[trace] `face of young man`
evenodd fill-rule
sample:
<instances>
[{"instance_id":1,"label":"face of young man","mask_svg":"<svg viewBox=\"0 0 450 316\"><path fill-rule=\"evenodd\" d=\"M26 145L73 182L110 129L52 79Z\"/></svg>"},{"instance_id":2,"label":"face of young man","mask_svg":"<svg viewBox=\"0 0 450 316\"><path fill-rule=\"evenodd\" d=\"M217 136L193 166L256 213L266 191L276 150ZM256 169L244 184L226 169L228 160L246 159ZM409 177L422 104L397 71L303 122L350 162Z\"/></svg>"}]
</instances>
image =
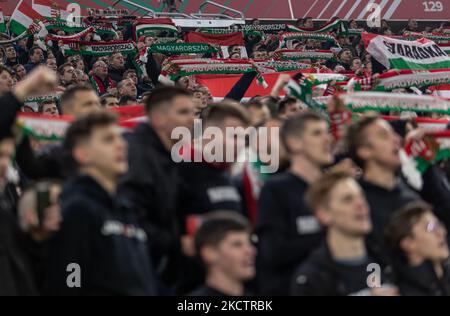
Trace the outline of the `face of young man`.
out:
<instances>
[{"instance_id":1,"label":"face of young man","mask_svg":"<svg viewBox=\"0 0 450 316\"><path fill-rule=\"evenodd\" d=\"M308 160L319 166L325 166L331 164L333 161L333 157L331 151L331 147L332 137L328 130L327 122L311 120L305 124L302 134L294 138L292 136L290 143L291 143L290 147L295 153L304 155Z\"/></svg>"},{"instance_id":2,"label":"face of young man","mask_svg":"<svg viewBox=\"0 0 450 316\"><path fill-rule=\"evenodd\" d=\"M297 114L301 111L301 106L299 102L298 101L296 102L290 103L286 104L286 105L282 114L283 118L287 118L286 119L294 116Z\"/></svg>"},{"instance_id":3,"label":"face of young man","mask_svg":"<svg viewBox=\"0 0 450 316\"><path fill-rule=\"evenodd\" d=\"M330 192L326 205L321 215L325 225L334 229L336 229L347 235L359 236L363 236L367 234L371 231L372 227L370 216L369 208L363 192L358 183L353 178L347 178L338 182Z\"/></svg>"},{"instance_id":4,"label":"face of young man","mask_svg":"<svg viewBox=\"0 0 450 316\"><path fill-rule=\"evenodd\" d=\"M15 47L10 46L6 48L6 55L7 59L11 59L11 60L16 58L17 56L17 54L14 48Z\"/></svg>"},{"instance_id":5,"label":"face of young man","mask_svg":"<svg viewBox=\"0 0 450 316\"><path fill-rule=\"evenodd\" d=\"M411 255L424 260L430 260L433 262L442 262L449 257L449 250L446 239L447 233L445 228L431 211L424 214L416 224L412 227L412 234L403 241L404 250Z\"/></svg>"},{"instance_id":6,"label":"face of young man","mask_svg":"<svg viewBox=\"0 0 450 316\"><path fill-rule=\"evenodd\" d=\"M44 104L43 106L42 113L48 115L54 116L58 116L59 114L58 108L57 107L55 103L50 103L48 104Z\"/></svg>"},{"instance_id":7,"label":"face of young man","mask_svg":"<svg viewBox=\"0 0 450 316\"><path fill-rule=\"evenodd\" d=\"M400 138L386 121L379 119L365 129L366 144L363 149L364 156L362 158L367 162L373 161L372 162L395 171L401 164L399 155L400 145Z\"/></svg>"},{"instance_id":8,"label":"face of young man","mask_svg":"<svg viewBox=\"0 0 450 316\"><path fill-rule=\"evenodd\" d=\"M113 68L119 69L123 69L125 64L125 60L122 54L118 53L119 54L114 54L111 58L110 63Z\"/></svg>"},{"instance_id":9,"label":"face of young man","mask_svg":"<svg viewBox=\"0 0 450 316\"><path fill-rule=\"evenodd\" d=\"M7 92L11 90L14 83L13 79L9 73L8 71L2 71L4 72L0 73L0 94Z\"/></svg>"},{"instance_id":10,"label":"face of young man","mask_svg":"<svg viewBox=\"0 0 450 316\"><path fill-rule=\"evenodd\" d=\"M0 141L0 182L5 180L6 178L6 174L12 158L14 152L15 146L13 139L4 139Z\"/></svg>"},{"instance_id":11,"label":"face of young man","mask_svg":"<svg viewBox=\"0 0 450 316\"><path fill-rule=\"evenodd\" d=\"M19 78L24 78L26 74L26 69L21 65L16 68L16 73Z\"/></svg>"},{"instance_id":12,"label":"face of young man","mask_svg":"<svg viewBox=\"0 0 450 316\"><path fill-rule=\"evenodd\" d=\"M87 141L79 145L75 150L75 151L79 150L76 156L78 161L82 167L87 167L95 169L103 175L110 177L115 178L126 173L128 169L127 154L127 146L125 141L118 126L114 124L95 128Z\"/></svg>"},{"instance_id":13,"label":"face of young man","mask_svg":"<svg viewBox=\"0 0 450 316\"><path fill-rule=\"evenodd\" d=\"M71 83L75 83L77 80L76 74L75 70L73 66L66 66L63 71L62 80L67 84Z\"/></svg>"},{"instance_id":14,"label":"face of young man","mask_svg":"<svg viewBox=\"0 0 450 316\"><path fill-rule=\"evenodd\" d=\"M97 110L101 108L100 100L97 94L93 91L79 91L75 93L70 106L64 108L64 114L71 115L77 117L90 112Z\"/></svg>"},{"instance_id":15,"label":"face of young man","mask_svg":"<svg viewBox=\"0 0 450 316\"><path fill-rule=\"evenodd\" d=\"M185 127L189 129L193 128L193 124L195 116L195 109L193 101L191 97L183 96L178 96L172 100L171 104L162 106L153 113L151 120L155 128L163 130L166 135L170 138L173 130L178 127Z\"/></svg>"},{"instance_id":16,"label":"face of young man","mask_svg":"<svg viewBox=\"0 0 450 316\"><path fill-rule=\"evenodd\" d=\"M118 99L117 98L112 96L113 97L109 97L106 99L106 103L105 106L108 107L118 107L119 105Z\"/></svg>"},{"instance_id":17,"label":"face of young man","mask_svg":"<svg viewBox=\"0 0 450 316\"><path fill-rule=\"evenodd\" d=\"M125 79L121 88L119 92L121 96L129 96L135 98L137 97L137 90L136 86L132 80L130 79Z\"/></svg>"},{"instance_id":18,"label":"face of young man","mask_svg":"<svg viewBox=\"0 0 450 316\"><path fill-rule=\"evenodd\" d=\"M47 67L53 70L53 71L57 71L57 64L56 59L52 58L48 58L50 59L47 59L46 63Z\"/></svg>"},{"instance_id":19,"label":"face of young man","mask_svg":"<svg viewBox=\"0 0 450 316\"><path fill-rule=\"evenodd\" d=\"M40 62L43 56L43 53L41 49L36 49L35 51L34 49L34 53L30 56L30 59L32 63L36 63Z\"/></svg>"},{"instance_id":20,"label":"face of young man","mask_svg":"<svg viewBox=\"0 0 450 316\"><path fill-rule=\"evenodd\" d=\"M223 136L223 160L229 162L236 162L240 152L244 149L245 145L245 135L243 129L246 129L245 123L239 119L232 117L226 117L221 124L216 124L220 128ZM228 157L232 159L232 161L228 161ZM227 133L227 130L232 131ZM233 153L232 157L230 153Z\"/></svg>"},{"instance_id":21,"label":"face of young man","mask_svg":"<svg viewBox=\"0 0 450 316\"><path fill-rule=\"evenodd\" d=\"M255 248L251 243L249 234L246 232L229 232L226 237L222 240L218 246L213 249L213 258L211 265L220 270L228 276L234 279L234 280L245 281L251 280L255 275L255 260L256 252Z\"/></svg>"}]
</instances>

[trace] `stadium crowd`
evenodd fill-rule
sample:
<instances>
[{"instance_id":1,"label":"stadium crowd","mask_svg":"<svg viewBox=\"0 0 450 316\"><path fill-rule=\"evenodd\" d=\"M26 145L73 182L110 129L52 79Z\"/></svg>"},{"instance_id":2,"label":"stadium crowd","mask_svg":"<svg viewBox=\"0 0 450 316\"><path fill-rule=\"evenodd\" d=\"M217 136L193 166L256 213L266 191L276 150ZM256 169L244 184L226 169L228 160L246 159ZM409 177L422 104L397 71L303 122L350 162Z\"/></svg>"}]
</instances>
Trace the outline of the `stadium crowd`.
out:
<instances>
[{"instance_id":1,"label":"stadium crowd","mask_svg":"<svg viewBox=\"0 0 450 316\"><path fill-rule=\"evenodd\" d=\"M281 73L264 95L248 95L249 87L261 76L259 71L242 71L225 96L214 95L179 60L211 60L231 58L243 65L279 61L282 31L260 30L263 23L253 19L249 32L235 29L244 36L244 45L229 45L223 50L211 43L212 51L186 54L148 49L173 35L162 29L148 35L135 36L133 25L118 23L113 35L89 31L77 38L85 43L134 42L138 53L145 52L145 59L119 50L99 55L74 50L67 42L68 30L52 28L44 41L35 33L15 41L0 40L0 278L0 295L185 295L208 296L275 295L450 295L449 251L447 229L450 225L450 167L445 158L436 159L439 145L418 122L418 117L446 123L446 112L386 109L351 113L340 97L346 88L337 79L314 85L313 98L327 97L325 107L312 107L311 100L289 88L294 80L301 88L310 79L304 69L313 69L315 74L346 76L361 84L373 85L379 77L391 71L369 53L360 32L390 36L417 33L447 36L445 22L419 29L416 20L410 20L403 30L394 31L385 20L380 28L371 29L356 21L341 21L347 31L326 30L336 41L313 36L288 40L286 52L314 52L323 55L297 60L282 59L304 68ZM269 147L279 149L279 168L274 174L261 172L262 159L240 163L210 161L200 153L200 162L174 162L172 131L181 126L190 130L200 117L204 129L215 126L223 135L228 127L280 129ZM389 93L425 97L436 92L430 85L397 88ZM291 26L308 35L319 27L308 17ZM405 151L416 160L429 162L420 173L405 166ZM63 137L43 138L39 128L47 130L68 123ZM123 124L123 113L140 108L142 115L131 126ZM236 138L218 140L223 148L236 148ZM185 144L180 155L194 157L196 147ZM177 44L186 44L188 36L180 29L174 39ZM258 153L248 142L243 151ZM29 119L38 119L39 125L28 126Z\"/></svg>"}]
</instances>

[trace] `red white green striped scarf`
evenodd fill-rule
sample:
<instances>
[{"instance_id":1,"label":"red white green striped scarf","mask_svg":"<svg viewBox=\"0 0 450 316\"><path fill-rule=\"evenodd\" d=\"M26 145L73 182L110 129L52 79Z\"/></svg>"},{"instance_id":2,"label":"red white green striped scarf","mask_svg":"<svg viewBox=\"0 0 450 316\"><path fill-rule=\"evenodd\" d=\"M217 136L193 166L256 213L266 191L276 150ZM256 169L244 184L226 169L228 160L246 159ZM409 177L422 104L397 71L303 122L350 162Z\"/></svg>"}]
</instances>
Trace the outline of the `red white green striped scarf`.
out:
<instances>
[{"instance_id":1,"label":"red white green striped scarf","mask_svg":"<svg viewBox=\"0 0 450 316\"><path fill-rule=\"evenodd\" d=\"M107 93L107 89L111 87L115 87L117 85L116 84L109 76L107 79L108 85L105 87L103 83L101 81L97 76L93 75L94 76L90 77L90 82L96 91L99 96L100 94L100 96L106 93Z\"/></svg>"},{"instance_id":2,"label":"red white green striped scarf","mask_svg":"<svg viewBox=\"0 0 450 316\"><path fill-rule=\"evenodd\" d=\"M217 53L217 49L209 44L203 43L168 43L164 44L153 44L150 48L152 52L160 53L165 54L173 54L177 55L184 54L198 54Z\"/></svg>"},{"instance_id":3,"label":"red white green striped scarf","mask_svg":"<svg viewBox=\"0 0 450 316\"><path fill-rule=\"evenodd\" d=\"M323 60L330 60L334 58L334 53L329 50L294 50L284 49L282 50L276 51L274 55L274 59L283 60L302 60L309 59L318 60L316 59Z\"/></svg>"},{"instance_id":4,"label":"red white green striped scarf","mask_svg":"<svg viewBox=\"0 0 450 316\"><path fill-rule=\"evenodd\" d=\"M320 33L314 33L308 32L310 33L291 32L288 32L286 33L282 33L279 37L279 48L283 48L289 40L300 40L311 39L325 41L332 41L338 44L335 37L334 36L330 34Z\"/></svg>"},{"instance_id":5,"label":"red white green striped scarf","mask_svg":"<svg viewBox=\"0 0 450 316\"><path fill-rule=\"evenodd\" d=\"M95 31L95 27L91 26L87 28L78 33L71 35L65 35L65 36L50 34L47 35L47 40L56 40L54 41L63 40L78 40L86 35Z\"/></svg>"},{"instance_id":6,"label":"red white green striped scarf","mask_svg":"<svg viewBox=\"0 0 450 316\"><path fill-rule=\"evenodd\" d=\"M62 39L63 43L62 50L65 56L77 54L85 55L100 56L106 56L110 55L114 52L118 51L125 55L130 54L136 54L136 44L132 41L123 41L101 42L89 42L70 39Z\"/></svg>"},{"instance_id":7,"label":"red white green striped scarf","mask_svg":"<svg viewBox=\"0 0 450 316\"><path fill-rule=\"evenodd\" d=\"M450 83L450 69L437 69L439 70L419 71L404 70L398 71L390 71L386 73L380 75L377 81L377 84L374 90L379 91L389 91L401 88L416 87L431 86Z\"/></svg>"},{"instance_id":8,"label":"red white green striped scarf","mask_svg":"<svg viewBox=\"0 0 450 316\"><path fill-rule=\"evenodd\" d=\"M402 112L405 111L416 112L439 113L449 115L450 113L450 102L445 100L425 95L399 94L379 92L356 92L340 95L346 105L354 112L377 111L381 112L390 111Z\"/></svg>"},{"instance_id":9,"label":"red white green striped scarf","mask_svg":"<svg viewBox=\"0 0 450 316\"><path fill-rule=\"evenodd\" d=\"M328 33L336 29L338 29L338 33L347 33L348 29L345 22L339 19L335 19L337 20L331 21L320 27L316 29L312 29L297 27L292 25L288 25L287 28L289 32L293 32L312 33Z\"/></svg>"},{"instance_id":10,"label":"red white green striped scarf","mask_svg":"<svg viewBox=\"0 0 450 316\"><path fill-rule=\"evenodd\" d=\"M234 59L208 59L204 60L198 59L186 60L170 60L171 66L165 71L161 72L160 81L174 81L177 76L189 76L199 74L241 74L253 72L256 72L257 76L257 82L267 88L267 84L257 66L252 62L248 60Z\"/></svg>"}]
</instances>

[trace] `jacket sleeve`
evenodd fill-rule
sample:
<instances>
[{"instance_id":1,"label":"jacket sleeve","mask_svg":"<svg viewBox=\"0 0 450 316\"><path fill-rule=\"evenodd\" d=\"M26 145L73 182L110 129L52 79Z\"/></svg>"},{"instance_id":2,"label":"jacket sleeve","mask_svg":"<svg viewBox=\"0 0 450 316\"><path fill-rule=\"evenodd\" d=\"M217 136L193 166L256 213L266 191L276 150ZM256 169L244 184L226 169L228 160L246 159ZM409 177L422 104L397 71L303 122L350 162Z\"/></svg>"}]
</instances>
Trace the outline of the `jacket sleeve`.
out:
<instances>
[{"instance_id":1,"label":"jacket sleeve","mask_svg":"<svg viewBox=\"0 0 450 316\"><path fill-rule=\"evenodd\" d=\"M240 102L243 97L250 86L253 80L256 76L256 72L250 72L252 73L247 73L243 75L242 76L236 83L228 93L225 97L225 99L229 99L234 100L238 102Z\"/></svg>"},{"instance_id":2,"label":"jacket sleeve","mask_svg":"<svg viewBox=\"0 0 450 316\"><path fill-rule=\"evenodd\" d=\"M289 234L289 226L292 225L284 211L282 199L276 194L271 186L265 185L262 189L258 203L258 216L257 231L259 239L259 254L261 261L264 265L273 269L277 269L290 268L304 260L309 254L312 249L317 246L319 239L316 234L292 238Z\"/></svg>"},{"instance_id":3,"label":"jacket sleeve","mask_svg":"<svg viewBox=\"0 0 450 316\"><path fill-rule=\"evenodd\" d=\"M95 224L94 212L90 209L93 207L83 200L78 199L62 205L63 221L60 230L50 242L50 253L47 268L51 272L46 276L44 284L44 294L49 295L69 295L74 296L83 294L83 288L89 284L89 277L91 269L91 261L92 237L94 232ZM82 287L74 286L78 276ZM78 264L80 274L77 276L77 266Z\"/></svg>"},{"instance_id":4,"label":"jacket sleeve","mask_svg":"<svg viewBox=\"0 0 450 316\"><path fill-rule=\"evenodd\" d=\"M15 120L17 112L18 112L23 104L17 100L15 96L12 93L8 93L1 97L0 98L0 106L1 110L0 121L0 137L8 135L11 132L11 128Z\"/></svg>"},{"instance_id":5,"label":"jacket sleeve","mask_svg":"<svg viewBox=\"0 0 450 316\"><path fill-rule=\"evenodd\" d=\"M443 221L446 227L450 227L450 187L447 180L445 175L440 168L432 164L422 176L423 178L423 186L420 192L421 197L426 201L434 206L434 211L441 221Z\"/></svg>"}]
</instances>

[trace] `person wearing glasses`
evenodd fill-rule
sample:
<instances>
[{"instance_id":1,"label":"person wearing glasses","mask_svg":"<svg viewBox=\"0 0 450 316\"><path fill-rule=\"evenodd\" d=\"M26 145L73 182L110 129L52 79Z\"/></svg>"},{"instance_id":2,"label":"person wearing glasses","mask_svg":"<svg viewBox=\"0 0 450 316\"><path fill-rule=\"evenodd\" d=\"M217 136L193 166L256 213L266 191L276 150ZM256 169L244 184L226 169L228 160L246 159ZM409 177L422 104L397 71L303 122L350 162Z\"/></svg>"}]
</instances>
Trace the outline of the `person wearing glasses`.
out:
<instances>
[{"instance_id":1,"label":"person wearing glasses","mask_svg":"<svg viewBox=\"0 0 450 316\"><path fill-rule=\"evenodd\" d=\"M450 295L450 275L448 267L449 250L447 240L447 232L444 226L433 213L432 207L424 202L417 201L408 204L394 213L390 220L386 230L386 237L393 252L394 262L394 268L399 288L402 295L415 296L446 296Z\"/></svg>"}]
</instances>

